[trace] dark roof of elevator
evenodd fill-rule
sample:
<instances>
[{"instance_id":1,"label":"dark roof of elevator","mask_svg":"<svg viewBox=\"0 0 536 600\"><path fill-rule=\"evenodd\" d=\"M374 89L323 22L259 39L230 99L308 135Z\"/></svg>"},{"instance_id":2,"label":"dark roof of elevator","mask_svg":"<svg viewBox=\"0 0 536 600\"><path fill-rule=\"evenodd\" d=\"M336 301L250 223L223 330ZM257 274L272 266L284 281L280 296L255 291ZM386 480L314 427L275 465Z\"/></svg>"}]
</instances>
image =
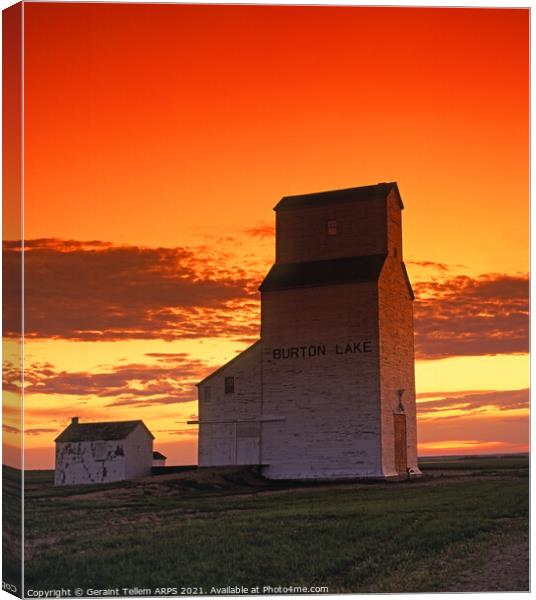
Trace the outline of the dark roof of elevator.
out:
<instances>
[{"instance_id":1,"label":"dark roof of elevator","mask_svg":"<svg viewBox=\"0 0 536 600\"><path fill-rule=\"evenodd\" d=\"M365 256L349 257L305 262L274 264L259 288L261 292L347 283L364 282L374 282L378 279L387 254L375 254Z\"/></svg>"},{"instance_id":2,"label":"dark roof of elevator","mask_svg":"<svg viewBox=\"0 0 536 600\"><path fill-rule=\"evenodd\" d=\"M72 423L54 440L57 442L70 442L123 440L141 424L153 438L154 438L141 419L131 421L109 422L81 423Z\"/></svg>"},{"instance_id":3,"label":"dark roof of elevator","mask_svg":"<svg viewBox=\"0 0 536 600\"><path fill-rule=\"evenodd\" d=\"M274 208L275 211L286 210L292 210L336 204L347 203L371 199L382 200L386 198L394 190L399 200L401 209L404 208L398 189L397 182L389 182L372 185L328 191L283 197Z\"/></svg>"}]
</instances>

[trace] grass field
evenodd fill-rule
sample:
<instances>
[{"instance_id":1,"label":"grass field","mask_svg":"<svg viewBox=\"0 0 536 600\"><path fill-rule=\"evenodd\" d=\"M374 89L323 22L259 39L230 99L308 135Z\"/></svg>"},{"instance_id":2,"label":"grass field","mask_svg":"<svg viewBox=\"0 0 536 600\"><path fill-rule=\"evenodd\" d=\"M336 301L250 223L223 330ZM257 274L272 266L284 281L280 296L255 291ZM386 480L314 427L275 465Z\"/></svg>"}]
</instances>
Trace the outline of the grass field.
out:
<instances>
[{"instance_id":1,"label":"grass field","mask_svg":"<svg viewBox=\"0 0 536 600\"><path fill-rule=\"evenodd\" d=\"M423 462L424 480L398 483L339 483L308 485L273 484L247 473L231 469L198 477L193 472L161 476L113 485L53 488L51 472L29 472L26 477L26 587L39 589L60 588L128 588L193 587L209 593L212 587L250 586L326 586L329 592L372 592L461 591L465 589L528 589L528 461L526 457L434 460ZM500 570L500 563L510 551L517 568Z\"/></svg>"},{"instance_id":2,"label":"grass field","mask_svg":"<svg viewBox=\"0 0 536 600\"><path fill-rule=\"evenodd\" d=\"M13 585L19 590L21 589L21 564L20 557L22 552L21 543L22 535L21 516L21 471L3 465L2 507L3 505L2 520L2 576L3 582Z\"/></svg>"}]
</instances>

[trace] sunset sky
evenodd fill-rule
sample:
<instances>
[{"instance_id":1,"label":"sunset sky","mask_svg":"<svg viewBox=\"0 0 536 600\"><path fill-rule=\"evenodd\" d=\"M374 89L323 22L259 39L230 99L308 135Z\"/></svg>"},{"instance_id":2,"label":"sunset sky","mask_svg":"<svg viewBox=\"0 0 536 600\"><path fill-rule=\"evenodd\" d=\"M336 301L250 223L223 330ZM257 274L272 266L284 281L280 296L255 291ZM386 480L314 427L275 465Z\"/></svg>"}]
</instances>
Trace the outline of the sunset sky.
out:
<instances>
[{"instance_id":1,"label":"sunset sky","mask_svg":"<svg viewBox=\"0 0 536 600\"><path fill-rule=\"evenodd\" d=\"M197 414L195 382L253 342L259 332L259 285L274 256L273 206L285 195L397 181L406 209L403 215L405 259L414 288L420 455L527 451L528 441L528 300L529 170L528 9L462 9L74 4L25 4L25 158L26 364L26 468L52 468L53 440L75 415L82 421L143 419L155 436L155 448L169 457L168 464L195 463L197 427L185 424ZM4 244L7 273L16 266L19 236L13 231ZM5 373L7 401L13 403L20 382L8 363ZM4 417L6 440L16 443L18 423ZM15 319L4 321L4 333L17 344Z\"/></svg>"}]
</instances>

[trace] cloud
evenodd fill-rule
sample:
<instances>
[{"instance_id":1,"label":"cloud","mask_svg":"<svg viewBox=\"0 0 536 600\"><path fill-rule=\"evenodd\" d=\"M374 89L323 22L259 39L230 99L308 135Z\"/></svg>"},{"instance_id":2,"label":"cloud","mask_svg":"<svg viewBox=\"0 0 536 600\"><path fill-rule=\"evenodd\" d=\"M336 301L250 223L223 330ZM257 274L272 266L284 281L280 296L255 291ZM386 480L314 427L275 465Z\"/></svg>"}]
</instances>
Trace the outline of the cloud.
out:
<instances>
[{"instance_id":1,"label":"cloud","mask_svg":"<svg viewBox=\"0 0 536 600\"><path fill-rule=\"evenodd\" d=\"M506 411L500 414L490 413L476 413L456 417L419 420L418 425L418 437L420 454L428 444L429 450L445 441L452 448L451 440L457 441L458 451L454 452L454 447L447 453L454 453L465 454L461 450L459 442L464 441L476 441L482 446L475 445L475 451L478 452L486 449L484 444L491 442L501 444L500 450L506 452L513 452L526 451L529 443L529 419L527 414L520 416ZM445 453L447 449L437 447L436 450Z\"/></svg>"},{"instance_id":2,"label":"cloud","mask_svg":"<svg viewBox=\"0 0 536 600\"><path fill-rule=\"evenodd\" d=\"M449 391L445 392L441 391L436 391L420 392L416 394L417 400L421 399L430 398L437 398L441 396L457 397L472 394L488 393L488 390L465 390L461 391Z\"/></svg>"},{"instance_id":3,"label":"cloud","mask_svg":"<svg viewBox=\"0 0 536 600\"><path fill-rule=\"evenodd\" d=\"M449 271L452 267L445 263L436 262L430 261L415 261L409 260L405 261L406 265L411 265L443 272Z\"/></svg>"},{"instance_id":4,"label":"cloud","mask_svg":"<svg viewBox=\"0 0 536 600\"><path fill-rule=\"evenodd\" d=\"M155 430L155 433L166 433L170 435L177 436L190 436L197 437L198 433L198 427L193 425L188 428L176 429L165 429Z\"/></svg>"},{"instance_id":5,"label":"cloud","mask_svg":"<svg viewBox=\"0 0 536 600\"><path fill-rule=\"evenodd\" d=\"M54 433L60 430L52 428L28 428L30 429L25 429L25 434L31 436L37 436L50 433Z\"/></svg>"},{"instance_id":6,"label":"cloud","mask_svg":"<svg viewBox=\"0 0 536 600\"><path fill-rule=\"evenodd\" d=\"M20 434L21 432L21 430L19 428L4 424L2 426L3 431L7 432L5 433Z\"/></svg>"},{"instance_id":7,"label":"cloud","mask_svg":"<svg viewBox=\"0 0 536 600\"><path fill-rule=\"evenodd\" d=\"M222 336L255 339L258 335L258 307L257 288L262 276L232 264L232 257L219 248L150 248L134 246L118 246L99 241L81 242L69 240L42 239L25 241L25 333L28 338L61 338L73 340L171 339ZM20 291L6 285L4 336L20 335ZM19 242L5 242L4 247L4 275L16 281L21 265Z\"/></svg>"},{"instance_id":8,"label":"cloud","mask_svg":"<svg viewBox=\"0 0 536 600\"><path fill-rule=\"evenodd\" d=\"M421 394L417 401L418 424L418 446L420 454L475 454L494 451L501 452L524 452L528 450L529 436L529 390L525 388L516 390L471 391L445 394L437 393L433 400L422 400L433 394Z\"/></svg>"},{"instance_id":9,"label":"cloud","mask_svg":"<svg viewBox=\"0 0 536 600\"><path fill-rule=\"evenodd\" d=\"M106 407L162 405L196 401L197 395L195 384L212 370L202 361L190 358L188 354L175 353L170 355L158 354L155 364L129 364L116 366L107 370L93 372L85 371L71 372L55 370L49 363L35 363L27 368L25 379L25 394L42 394L54 397L59 395L79 397L90 396L104 399ZM5 377L8 384L20 389L19 380L9 381L10 371L8 367L5 371Z\"/></svg>"},{"instance_id":10,"label":"cloud","mask_svg":"<svg viewBox=\"0 0 536 600\"><path fill-rule=\"evenodd\" d=\"M38 238L36 239L24 240L24 250L27 251L37 249L53 249L59 251L68 252L79 249L90 250L96 250L114 247L112 242L98 241L63 240L55 238ZM7 240L3 242L3 249L8 251L21 250L22 244L20 240Z\"/></svg>"},{"instance_id":11,"label":"cloud","mask_svg":"<svg viewBox=\"0 0 536 600\"><path fill-rule=\"evenodd\" d=\"M418 442L418 450L420 457L427 453L438 453L442 454L446 451L450 451L451 454L479 454L488 453L491 451L503 451L508 452L517 451L521 452L526 451L526 444L520 444L516 447L512 448L512 444L507 442L501 441L471 440L442 440L431 442Z\"/></svg>"},{"instance_id":12,"label":"cloud","mask_svg":"<svg viewBox=\"0 0 536 600\"><path fill-rule=\"evenodd\" d=\"M113 244L106 242L47 239L25 241L25 321L27 338L111 341L134 339L197 339L209 337L224 337L249 344L258 338L260 313L258 286L266 272L265 258L256 262L250 249L242 254L228 252L225 242L193 248L151 248ZM475 277L449 275L455 266L428 261L412 262L432 271L432 277L415 283L415 340L416 358L423 360L460 356L528 352L528 275L487 274ZM20 291L6 285L4 335L17 337L20 330ZM4 247L4 276L15 278L21 267L19 242L5 242ZM246 230L249 236L262 237L273 235L273 226L262 224Z\"/></svg>"},{"instance_id":13,"label":"cloud","mask_svg":"<svg viewBox=\"0 0 536 600\"><path fill-rule=\"evenodd\" d=\"M436 280L415 283L414 288L416 298L414 306L415 312L415 346L417 359L435 359L453 356L478 355L490 355L506 353L528 353L528 328L529 292L528 275L511 276L502 274L489 274L474 278L462 275L440 281Z\"/></svg>"},{"instance_id":14,"label":"cloud","mask_svg":"<svg viewBox=\"0 0 536 600\"><path fill-rule=\"evenodd\" d=\"M448 418L468 415L484 411L503 412L521 409L529 409L529 392L528 388L515 390L474 392L450 394L444 397L423 401L421 397L418 401L417 407L419 418Z\"/></svg>"},{"instance_id":15,"label":"cloud","mask_svg":"<svg viewBox=\"0 0 536 600\"><path fill-rule=\"evenodd\" d=\"M249 228L245 230L246 234L250 236L259 238L263 239L266 238L271 238L275 237L275 226L266 223L262 223L256 227Z\"/></svg>"}]
</instances>

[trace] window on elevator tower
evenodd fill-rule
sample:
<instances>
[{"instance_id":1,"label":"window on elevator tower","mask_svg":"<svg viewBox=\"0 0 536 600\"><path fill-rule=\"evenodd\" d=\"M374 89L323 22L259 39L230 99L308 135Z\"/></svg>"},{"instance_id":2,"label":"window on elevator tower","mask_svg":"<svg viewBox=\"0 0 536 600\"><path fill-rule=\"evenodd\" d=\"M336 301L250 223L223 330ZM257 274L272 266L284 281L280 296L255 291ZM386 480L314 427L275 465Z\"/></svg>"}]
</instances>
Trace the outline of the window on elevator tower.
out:
<instances>
[{"instance_id":1,"label":"window on elevator tower","mask_svg":"<svg viewBox=\"0 0 536 600\"><path fill-rule=\"evenodd\" d=\"M232 376L228 377L225 377L225 394L234 393L235 389L235 378Z\"/></svg>"},{"instance_id":2,"label":"window on elevator tower","mask_svg":"<svg viewBox=\"0 0 536 600\"><path fill-rule=\"evenodd\" d=\"M327 234L330 235L337 235L337 221L335 220L328 220L327 223Z\"/></svg>"}]
</instances>

